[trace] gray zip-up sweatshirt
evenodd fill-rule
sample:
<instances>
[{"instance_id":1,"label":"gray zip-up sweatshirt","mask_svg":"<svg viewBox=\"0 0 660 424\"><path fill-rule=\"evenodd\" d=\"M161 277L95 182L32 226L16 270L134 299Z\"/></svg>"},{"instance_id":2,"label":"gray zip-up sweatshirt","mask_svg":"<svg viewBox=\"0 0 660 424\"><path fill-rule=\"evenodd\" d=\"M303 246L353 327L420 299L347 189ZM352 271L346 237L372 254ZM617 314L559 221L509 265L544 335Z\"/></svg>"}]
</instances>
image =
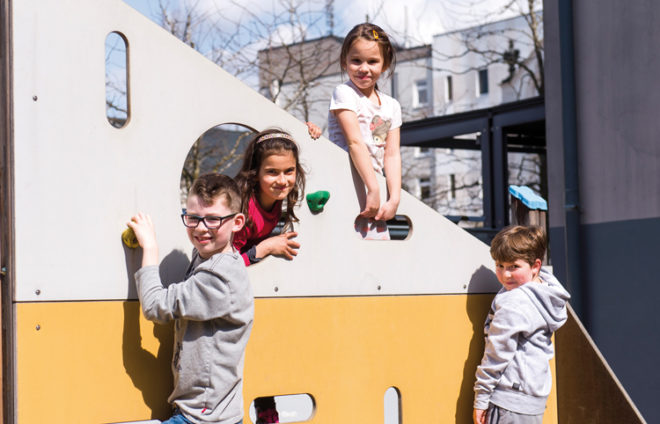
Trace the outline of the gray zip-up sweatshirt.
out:
<instances>
[{"instance_id":1,"label":"gray zip-up sweatshirt","mask_svg":"<svg viewBox=\"0 0 660 424\"><path fill-rule=\"evenodd\" d=\"M185 417L195 423L235 424L243 418L242 380L245 350L252 326L254 313L254 300L243 259L238 253L217 254L206 260L200 258L198 252L194 250L192 260L184 281L163 288L157 266L142 267L135 275L138 294L145 317L160 323L175 319L175 331L172 370L174 378L174 390L167 400L180 409Z\"/></svg>"},{"instance_id":2,"label":"gray zip-up sweatshirt","mask_svg":"<svg viewBox=\"0 0 660 424\"><path fill-rule=\"evenodd\" d=\"M544 412L552 383L549 361L555 353L551 340L552 334L565 323L567 317L566 302L571 297L554 276L542 268L539 276L544 283L530 282L509 291L503 288L495 297L485 324L485 349L481 364L477 369L476 376L474 409L487 409L490 402L502 408L521 414L538 415Z\"/></svg>"}]
</instances>

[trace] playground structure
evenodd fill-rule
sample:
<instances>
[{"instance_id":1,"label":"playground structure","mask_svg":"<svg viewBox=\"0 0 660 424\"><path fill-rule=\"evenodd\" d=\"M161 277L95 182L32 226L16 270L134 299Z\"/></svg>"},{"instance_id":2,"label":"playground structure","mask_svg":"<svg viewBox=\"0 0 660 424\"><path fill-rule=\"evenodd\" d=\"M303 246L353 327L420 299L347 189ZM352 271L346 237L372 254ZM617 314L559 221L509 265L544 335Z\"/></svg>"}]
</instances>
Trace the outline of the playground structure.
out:
<instances>
[{"instance_id":1,"label":"playground structure","mask_svg":"<svg viewBox=\"0 0 660 424\"><path fill-rule=\"evenodd\" d=\"M166 399L170 389L171 327L154 325L141 316L132 275L139 265L139 249L127 249L120 238L128 218L138 210L150 213L156 225L161 254L161 274L166 283L181 279L191 248L179 220L179 180L184 159L192 143L209 128L225 123L240 124L258 131L274 125L289 130L298 141L308 174L307 192L328 191L332 196L322 212L312 213L305 204L299 210L298 239L302 246L294 262L271 257L248 269L256 298L254 329L246 352L244 398L245 411L254 398L268 395L309 394L315 401L312 423L383 423L383 395L392 386L400 393L400 422L470 422L474 373L483 350L482 327L492 296L498 289L488 247L405 192L398 211L412 223L408 239L377 243L358 239L352 225L360 206L356 200L357 176L349 174L350 161L347 154L326 140L310 141L304 125L120 1L30 1L7 2L3 17L10 23L8 74L7 141L3 143L3 202L2 265L7 267L3 281L3 413L5 422L34 423L71 421L113 423L165 418L170 411ZM114 31L127 40L130 117L121 129L109 125L105 112L104 41ZM567 345L579 339L584 353L595 350L574 320ZM557 394L553 391L543 423L558 423ZM616 383L609 390L624 397L620 405L635 409ZM568 352L557 359L573 365L580 360ZM611 381L608 369L594 374L596 379Z\"/></svg>"}]
</instances>

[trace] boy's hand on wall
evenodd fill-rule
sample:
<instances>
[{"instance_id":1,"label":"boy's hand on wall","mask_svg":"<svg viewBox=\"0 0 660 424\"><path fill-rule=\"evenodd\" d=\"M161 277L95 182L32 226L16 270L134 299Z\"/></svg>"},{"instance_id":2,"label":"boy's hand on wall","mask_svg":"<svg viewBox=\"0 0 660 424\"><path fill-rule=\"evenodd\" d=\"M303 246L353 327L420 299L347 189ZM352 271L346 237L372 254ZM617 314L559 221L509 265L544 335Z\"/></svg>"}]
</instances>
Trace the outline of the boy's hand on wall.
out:
<instances>
[{"instance_id":1,"label":"boy's hand on wall","mask_svg":"<svg viewBox=\"0 0 660 424\"><path fill-rule=\"evenodd\" d=\"M132 228L140 245L143 249L147 249L157 247L154 226L149 215L140 212L132 217L130 221L126 224L131 228Z\"/></svg>"}]
</instances>

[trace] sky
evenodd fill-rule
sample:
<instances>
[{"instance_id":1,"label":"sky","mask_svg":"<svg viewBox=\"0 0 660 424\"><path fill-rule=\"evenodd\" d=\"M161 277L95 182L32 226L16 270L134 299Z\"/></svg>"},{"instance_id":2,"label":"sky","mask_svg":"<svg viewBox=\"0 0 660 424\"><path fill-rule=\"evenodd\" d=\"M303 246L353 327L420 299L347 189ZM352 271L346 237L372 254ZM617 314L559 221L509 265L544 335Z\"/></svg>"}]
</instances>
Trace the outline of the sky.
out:
<instances>
[{"instance_id":1,"label":"sky","mask_svg":"<svg viewBox=\"0 0 660 424\"><path fill-rule=\"evenodd\" d=\"M335 35L342 36L355 25L361 23L369 16L370 21L377 24L390 34L401 44L407 41L409 45L427 44L431 42L433 35L475 25L489 19L489 14L496 14L501 18L511 17L511 13L499 14L502 8L510 0L407 0L403 2L399 0L334 0ZM159 2L171 8L193 5L198 11L205 11L211 16L217 16L219 11L223 18L238 20L246 20L246 10L259 17L281 12L286 5L295 4L302 10L323 10L326 0L123 0L153 20L157 14ZM310 32L316 30L324 32L326 22L316 22L318 28L309 28Z\"/></svg>"},{"instance_id":2,"label":"sky","mask_svg":"<svg viewBox=\"0 0 660 424\"><path fill-rule=\"evenodd\" d=\"M254 88L258 87L258 78L254 67L245 64L252 63L258 51L266 47L269 40L281 44L313 39L330 34L324 9L329 0L122 0L160 25L161 21L160 6L164 5L170 16L185 16L184 11L193 9L196 18L193 23L195 48L212 61ZM510 17L517 13L503 10L504 5L513 0L390 0L332 0L334 25L333 34L342 38L353 26L368 20L382 27L399 46L411 47L431 43L434 35ZM293 6L297 12L295 16L301 18L297 25L292 25L289 20L292 15L285 12ZM524 6L528 0L514 0ZM240 22L240 31L233 29ZM534 0L541 6L542 0Z\"/></svg>"}]
</instances>

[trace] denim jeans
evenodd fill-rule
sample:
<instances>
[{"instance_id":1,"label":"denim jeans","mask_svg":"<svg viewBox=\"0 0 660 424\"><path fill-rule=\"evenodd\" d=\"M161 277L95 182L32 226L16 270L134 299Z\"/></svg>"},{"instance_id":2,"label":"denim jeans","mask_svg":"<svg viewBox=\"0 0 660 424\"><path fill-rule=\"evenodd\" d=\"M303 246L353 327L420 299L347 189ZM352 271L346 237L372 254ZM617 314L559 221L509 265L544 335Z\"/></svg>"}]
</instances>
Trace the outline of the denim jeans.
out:
<instances>
[{"instance_id":1,"label":"denim jeans","mask_svg":"<svg viewBox=\"0 0 660 424\"><path fill-rule=\"evenodd\" d=\"M167 420L162 422L161 424L195 424L190 421L184 417L180 410L176 409L173 416ZM243 420L240 420L240 421L235 424L243 424Z\"/></svg>"},{"instance_id":2,"label":"denim jeans","mask_svg":"<svg viewBox=\"0 0 660 424\"><path fill-rule=\"evenodd\" d=\"M162 422L161 424L193 424L193 423L184 417L180 410L176 409L173 416L167 420Z\"/></svg>"}]
</instances>

